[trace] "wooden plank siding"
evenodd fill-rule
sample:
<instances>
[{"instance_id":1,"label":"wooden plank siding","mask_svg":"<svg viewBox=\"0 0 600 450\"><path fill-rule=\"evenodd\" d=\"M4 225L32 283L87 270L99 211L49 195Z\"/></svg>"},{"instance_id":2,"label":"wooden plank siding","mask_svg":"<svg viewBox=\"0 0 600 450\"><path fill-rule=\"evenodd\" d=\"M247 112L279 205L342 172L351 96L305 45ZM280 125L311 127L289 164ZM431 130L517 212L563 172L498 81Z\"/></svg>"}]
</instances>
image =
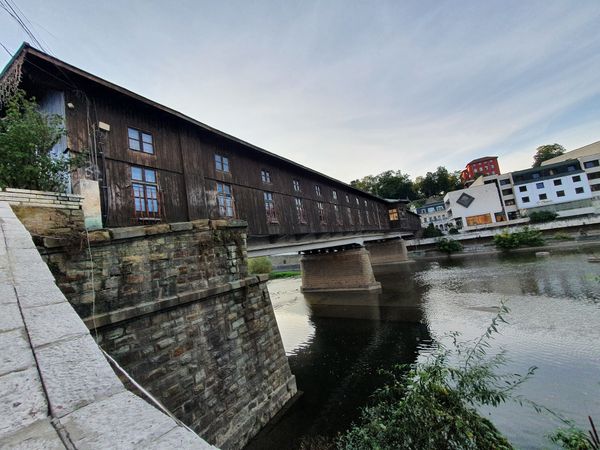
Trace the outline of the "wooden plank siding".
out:
<instances>
[{"instance_id":1,"label":"wooden plank siding","mask_svg":"<svg viewBox=\"0 0 600 450\"><path fill-rule=\"evenodd\" d=\"M186 119L127 94L104 82L80 74L74 68L66 77L64 68L60 70L37 53L28 56L24 69L24 88L33 93L52 88L64 91L66 103L73 106L66 109L66 126L68 134L68 148L75 153L85 151L95 145L103 154L100 163L108 188L102 192L105 202L105 227L133 225L134 215L131 172L132 165L156 170L165 222L171 222L220 217L215 195L217 182L228 183L232 188L236 218L248 220L250 236L265 236L386 230L390 228L387 202L318 173L204 126L199 126ZM154 155L128 149L128 126L152 135ZM272 193L278 223L268 223L264 200L264 192ZM215 169L215 153L229 158L229 174ZM307 223L299 223L295 203L295 198L301 198ZM100 121L110 125L110 131L95 134L91 131ZM271 181L266 183L261 180L261 169L269 172ZM325 221L319 220L318 202L323 204ZM335 218L334 205L338 206L341 223ZM294 190L293 180L299 180L300 192ZM321 196L316 191L315 186L320 186ZM332 196L335 189L337 200Z\"/></svg>"}]
</instances>

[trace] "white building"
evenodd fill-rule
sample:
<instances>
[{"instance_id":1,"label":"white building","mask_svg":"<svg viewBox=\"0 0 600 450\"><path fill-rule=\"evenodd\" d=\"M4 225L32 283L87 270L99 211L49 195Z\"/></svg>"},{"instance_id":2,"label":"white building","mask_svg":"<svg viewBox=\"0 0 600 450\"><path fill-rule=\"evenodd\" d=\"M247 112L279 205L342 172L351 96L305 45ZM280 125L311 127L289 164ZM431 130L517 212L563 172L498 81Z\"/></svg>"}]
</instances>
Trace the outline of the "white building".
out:
<instances>
[{"instance_id":1,"label":"white building","mask_svg":"<svg viewBox=\"0 0 600 450\"><path fill-rule=\"evenodd\" d=\"M422 228L428 228L429 224L433 224L433 226L441 231L446 231L450 228L449 219L445 209L445 205L443 199L429 201L422 206L415 209L415 211L420 217Z\"/></svg>"},{"instance_id":2,"label":"white building","mask_svg":"<svg viewBox=\"0 0 600 450\"><path fill-rule=\"evenodd\" d=\"M564 161L512 173L513 189L517 207L522 210L527 210L530 214L534 209L556 211L561 217L594 213L590 200L592 195L587 175L578 159L568 159Z\"/></svg>"},{"instance_id":3,"label":"white building","mask_svg":"<svg viewBox=\"0 0 600 450\"><path fill-rule=\"evenodd\" d=\"M484 184L475 183L468 188L447 193L444 198L447 214L453 221L456 227L460 229L469 230L475 229L506 221L506 217L496 184L492 183Z\"/></svg>"}]
</instances>

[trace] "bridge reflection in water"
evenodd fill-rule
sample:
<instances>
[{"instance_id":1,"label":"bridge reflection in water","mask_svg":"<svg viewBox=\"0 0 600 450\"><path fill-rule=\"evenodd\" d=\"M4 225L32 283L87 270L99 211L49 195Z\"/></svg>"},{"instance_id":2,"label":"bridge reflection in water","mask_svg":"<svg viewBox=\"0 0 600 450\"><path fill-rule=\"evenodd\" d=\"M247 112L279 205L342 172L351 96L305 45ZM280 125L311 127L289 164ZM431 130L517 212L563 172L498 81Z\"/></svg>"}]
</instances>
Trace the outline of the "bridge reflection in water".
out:
<instances>
[{"instance_id":1,"label":"bridge reflection in water","mask_svg":"<svg viewBox=\"0 0 600 450\"><path fill-rule=\"evenodd\" d=\"M299 280L274 280L269 288L292 371L297 377L298 389L304 393L297 402L266 428L247 446L246 450L297 449L300 445L342 432L358 419L360 408L368 403L373 392L387 380L378 370L391 368L394 364L415 362L420 350L430 345L431 339L419 303L414 301L421 297L421 289L411 276L405 283L393 283L385 295L374 293L299 293ZM378 273L384 281L391 277L397 280L402 266L394 266L394 274Z\"/></svg>"}]
</instances>

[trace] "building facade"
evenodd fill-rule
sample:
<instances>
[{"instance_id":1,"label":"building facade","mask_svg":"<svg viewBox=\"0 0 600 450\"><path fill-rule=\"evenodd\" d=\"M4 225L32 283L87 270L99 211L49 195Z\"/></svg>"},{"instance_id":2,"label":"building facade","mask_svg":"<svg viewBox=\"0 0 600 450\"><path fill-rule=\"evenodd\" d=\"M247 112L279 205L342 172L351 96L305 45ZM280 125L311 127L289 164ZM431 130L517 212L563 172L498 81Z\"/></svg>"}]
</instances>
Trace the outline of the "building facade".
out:
<instances>
[{"instance_id":1,"label":"building facade","mask_svg":"<svg viewBox=\"0 0 600 450\"><path fill-rule=\"evenodd\" d=\"M487 184L473 185L468 188L447 193L444 198L447 213L453 224L458 229L469 230L476 229L481 226L487 226L506 221L507 219L499 195L495 182Z\"/></svg>"},{"instance_id":2,"label":"building facade","mask_svg":"<svg viewBox=\"0 0 600 450\"><path fill-rule=\"evenodd\" d=\"M478 176L497 175L501 174L497 156L487 156L473 160L467 164L465 168L461 172L460 178L463 185L467 185L473 182Z\"/></svg>"},{"instance_id":3,"label":"building facade","mask_svg":"<svg viewBox=\"0 0 600 450\"><path fill-rule=\"evenodd\" d=\"M440 231L448 231L452 224L446 212L446 207L443 199L435 199L427 202L422 206L415 209L421 220L421 227L426 228L431 224Z\"/></svg>"},{"instance_id":4,"label":"building facade","mask_svg":"<svg viewBox=\"0 0 600 450\"><path fill-rule=\"evenodd\" d=\"M74 187L82 180L96 180L99 185L103 227L113 227L149 223L186 221L205 218L243 219L247 221L250 237L260 237L389 230L391 225L389 217L391 208L387 201L229 135L68 64L24 44L3 72L1 79L10 79L17 70L20 86L31 96L35 96L44 111L62 115L67 133L56 152L84 156L87 165L71 174Z\"/></svg>"}]
</instances>

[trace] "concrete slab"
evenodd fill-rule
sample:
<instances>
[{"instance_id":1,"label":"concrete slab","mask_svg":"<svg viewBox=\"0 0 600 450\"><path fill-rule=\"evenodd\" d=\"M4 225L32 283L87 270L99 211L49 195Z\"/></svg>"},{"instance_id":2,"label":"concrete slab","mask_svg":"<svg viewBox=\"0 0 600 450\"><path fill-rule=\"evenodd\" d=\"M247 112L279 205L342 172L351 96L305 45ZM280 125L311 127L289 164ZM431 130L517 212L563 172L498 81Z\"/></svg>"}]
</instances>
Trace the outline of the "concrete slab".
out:
<instances>
[{"instance_id":1,"label":"concrete slab","mask_svg":"<svg viewBox=\"0 0 600 450\"><path fill-rule=\"evenodd\" d=\"M145 401L126 390L109 398L89 405L59 419L77 449L111 450L129 450L143 444L144 447L175 428L175 422L154 408L149 406ZM102 416L102 420L97 419Z\"/></svg>"},{"instance_id":2,"label":"concrete slab","mask_svg":"<svg viewBox=\"0 0 600 450\"><path fill-rule=\"evenodd\" d=\"M53 283L36 283L32 280L27 280L27 281L15 284L14 288L19 299L19 302L22 308L29 308L60 303L67 303L66 299L58 287Z\"/></svg>"},{"instance_id":3,"label":"concrete slab","mask_svg":"<svg viewBox=\"0 0 600 450\"><path fill-rule=\"evenodd\" d=\"M97 344L89 334L81 337L42 347L36 351L38 363L49 400L52 414L56 417L61 417L91 403L111 396L125 389L102 354L98 350Z\"/></svg>"},{"instance_id":4,"label":"concrete slab","mask_svg":"<svg viewBox=\"0 0 600 450\"><path fill-rule=\"evenodd\" d=\"M89 331L72 307L68 302L64 302L56 304L23 309L23 313L32 345L34 349L41 346L69 338L73 338L78 336L89 335Z\"/></svg>"},{"instance_id":5,"label":"concrete slab","mask_svg":"<svg viewBox=\"0 0 600 450\"><path fill-rule=\"evenodd\" d=\"M24 327L21 315L20 310L17 303L10 303L4 304L0 307L0 333Z\"/></svg>"},{"instance_id":6,"label":"concrete slab","mask_svg":"<svg viewBox=\"0 0 600 450\"><path fill-rule=\"evenodd\" d=\"M14 372L0 377L0 443L6 435L15 433L21 429L47 417L48 409L38 374L37 369L33 367L22 371Z\"/></svg>"},{"instance_id":7,"label":"concrete slab","mask_svg":"<svg viewBox=\"0 0 600 450\"><path fill-rule=\"evenodd\" d=\"M181 449L219 450L217 448L209 444L182 427L177 427L155 441L141 445L137 448L148 450Z\"/></svg>"},{"instance_id":8,"label":"concrete slab","mask_svg":"<svg viewBox=\"0 0 600 450\"><path fill-rule=\"evenodd\" d=\"M25 330L22 326L22 328L2 333L0 333L0 376L13 372L24 370L35 365L35 361L26 334Z\"/></svg>"},{"instance_id":9,"label":"concrete slab","mask_svg":"<svg viewBox=\"0 0 600 450\"><path fill-rule=\"evenodd\" d=\"M48 419L39 421L0 441L0 449L21 450L64 450L65 448L60 438Z\"/></svg>"}]
</instances>

